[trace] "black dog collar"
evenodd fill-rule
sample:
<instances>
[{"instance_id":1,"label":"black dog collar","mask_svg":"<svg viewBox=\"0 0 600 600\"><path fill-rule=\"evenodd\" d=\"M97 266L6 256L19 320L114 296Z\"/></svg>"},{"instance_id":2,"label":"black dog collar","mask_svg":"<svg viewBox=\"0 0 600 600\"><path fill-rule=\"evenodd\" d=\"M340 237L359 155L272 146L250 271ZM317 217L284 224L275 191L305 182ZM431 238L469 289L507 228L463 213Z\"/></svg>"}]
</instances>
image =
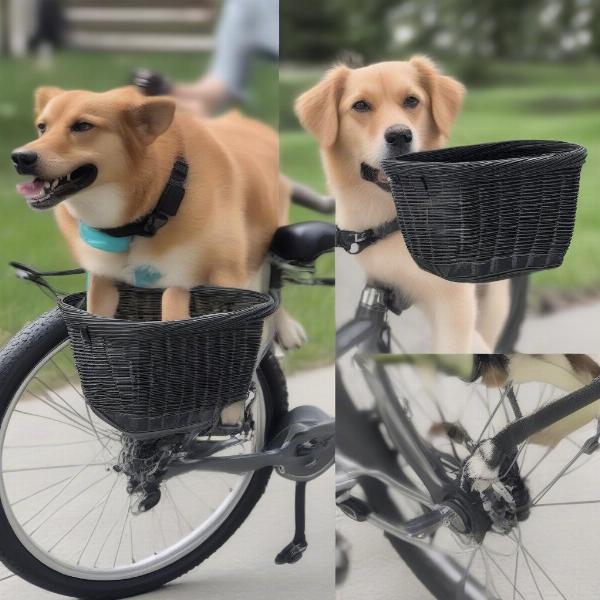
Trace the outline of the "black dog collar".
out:
<instances>
[{"instance_id":1,"label":"black dog collar","mask_svg":"<svg viewBox=\"0 0 600 600\"><path fill-rule=\"evenodd\" d=\"M188 172L188 164L182 157L178 157L174 164L168 181L160 196L155 208L149 213L137 220L124 226L98 230L105 234L117 238L134 236L151 237L168 222L169 218L176 215L185 194L185 184Z\"/></svg>"},{"instance_id":2,"label":"black dog collar","mask_svg":"<svg viewBox=\"0 0 600 600\"><path fill-rule=\"evenodd\" d=\"M358 254L368 247L385 238L399 230L398 222L394 219L373 228L358 232L347 230L342 230L336 227L336 246L342 248L350 254Z\"/></svg>"}]
</instances>

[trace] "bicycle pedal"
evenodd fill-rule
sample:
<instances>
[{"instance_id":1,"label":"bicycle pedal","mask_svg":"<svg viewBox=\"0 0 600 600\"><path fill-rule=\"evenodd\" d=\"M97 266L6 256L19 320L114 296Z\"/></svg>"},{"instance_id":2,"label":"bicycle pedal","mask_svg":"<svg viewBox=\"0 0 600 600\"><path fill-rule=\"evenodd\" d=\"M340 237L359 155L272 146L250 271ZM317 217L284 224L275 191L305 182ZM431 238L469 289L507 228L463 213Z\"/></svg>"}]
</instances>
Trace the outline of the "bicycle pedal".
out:
<instances>
[{"instance_id":1,"label":"bicycle pedal","mask_svg":"<svg viewBox=\"0 0 600 600\"><path fill-rule=\"evenodd\" d=\"M366 521L371 512L370 507L361 499L352 496L338 504L339 508L343 511L345 515L358 522L362 522Z\"/></svg>"}]
</instances>

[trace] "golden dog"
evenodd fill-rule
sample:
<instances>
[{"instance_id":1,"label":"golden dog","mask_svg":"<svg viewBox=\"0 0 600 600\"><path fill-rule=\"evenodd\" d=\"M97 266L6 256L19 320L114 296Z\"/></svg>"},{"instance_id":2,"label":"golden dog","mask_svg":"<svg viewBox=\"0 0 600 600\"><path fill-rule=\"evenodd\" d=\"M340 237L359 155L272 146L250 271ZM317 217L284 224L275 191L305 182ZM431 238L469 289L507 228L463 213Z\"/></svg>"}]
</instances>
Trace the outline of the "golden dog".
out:
<instances>
[{"instance_id":1,"label":"golden dog","mask_svg":"<svg viewBox=\"0 0 600 600\"><path fill-rule=\"evenodd\" d=\"M336 221L341 229L360 231L379 225L394 218L395 210L390 194L383 188L388 183L380 168L382 160L411 152L441 148L446 143L451 127L461 107L465 88L457 81L442 74L428 58L417 56L406 62L384 62L357 69L340 66L331 69L317 85L300 96L296 103L296 112L304 128L318 139L329 186L336 199ZM421 270L410 256L400 232L396 232L355 256L371 279L398 289L424 311L432 328L434 353L489 352L494 349L506 320L509 308L509 282L505 281L482 285L477 295L475 285L450 282ZM376 181L368 181L361 175L364 164L376 175Z\"/></svg>"},{"instance_id":2,"label":"golden dog","mask_svg":"<svg viewBox=\"0 0 600 600\"><path fill-rule=\"evenodd\" d=\"M190 289L200 284L234 287L257 287L274 230L288 222L289 186L278 174L278 134L267 126L234 112L215 119L200 119L176 108L173 100L166 97L144 97L133 86L100 93L44 87L35 92L35 110L39 138L14 151L12 158L18 173L33 175L33 181L16 186L33 209L54 208L57 222L77 262L89 273L88 310L100 316L113 317L118 304L117 282L165 289L162 299L162 320L189 319ZM153 211L169 179L177 158L182 156L188 165L185 194L177 212L152 237L134 236L125 251L107 251L91 246L80 232L81 224L96 231L132 224ZM301 326L280 309L274 317L278 340L285 349L300 345L305 339ZM235 422L239 415L223 421Z\"/></svg>"}]
</instances>

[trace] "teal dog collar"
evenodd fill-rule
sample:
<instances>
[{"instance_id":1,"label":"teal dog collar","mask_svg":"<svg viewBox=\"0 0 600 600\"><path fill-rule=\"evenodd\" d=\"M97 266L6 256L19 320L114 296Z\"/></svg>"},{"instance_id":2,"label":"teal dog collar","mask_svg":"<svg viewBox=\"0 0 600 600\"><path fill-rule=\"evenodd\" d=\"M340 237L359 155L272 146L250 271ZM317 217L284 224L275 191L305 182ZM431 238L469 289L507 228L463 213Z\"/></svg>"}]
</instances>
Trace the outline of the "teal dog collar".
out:
<instances>
[{"instance_id":1,"label":"teal dog collar","mask_svg":"<svg viewBox=\"0 0 600 600\"><path fill-rule=\"evenodd\" d=\"M96 249L111 253L123 253L128 252L132 236L124 237L118 237L112 236L100 230L90 227L81 221L79 224L79 233L82 240L92 247Z\"/></svg>"}]
</instances>

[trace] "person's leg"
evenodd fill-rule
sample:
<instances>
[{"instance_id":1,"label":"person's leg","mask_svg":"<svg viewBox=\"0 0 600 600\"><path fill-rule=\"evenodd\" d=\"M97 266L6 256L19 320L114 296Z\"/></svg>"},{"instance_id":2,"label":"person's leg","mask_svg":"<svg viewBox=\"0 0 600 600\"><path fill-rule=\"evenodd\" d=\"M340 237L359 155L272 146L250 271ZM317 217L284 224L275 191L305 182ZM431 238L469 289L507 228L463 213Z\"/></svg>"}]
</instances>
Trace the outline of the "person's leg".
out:
<instances>
[{"instance_id":1,"label":"person's leg","mask_svg":"<svg viewBox=\"0 0 600 600\"><path fill-rule=\"evenodd\" d=\"M186 106L203 114L211 114L226 104L242 100L246 94L252 57L259 52L277 58L278 54L279 35L278 0L226 0L220 18L215 40L215 48L209 72L197 82L189 85L177 85L173 94Z\"/></svg>"}]
</instances>

